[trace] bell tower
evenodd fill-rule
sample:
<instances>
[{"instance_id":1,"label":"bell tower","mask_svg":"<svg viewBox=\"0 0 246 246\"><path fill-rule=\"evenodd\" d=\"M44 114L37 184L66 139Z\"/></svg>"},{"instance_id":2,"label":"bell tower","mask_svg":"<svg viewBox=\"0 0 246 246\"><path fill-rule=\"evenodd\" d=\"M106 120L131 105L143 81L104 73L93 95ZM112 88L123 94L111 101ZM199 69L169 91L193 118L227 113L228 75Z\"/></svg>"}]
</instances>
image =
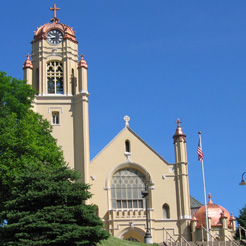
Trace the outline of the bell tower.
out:
<instances>
[{"instance_id":1,"label":"bell tower","mask_svg":"<svg viewBox=\"0 0 246 246\"><path fill-rule=\"evenodd\" d=\"M55 4L51 9L55 13L50 23L47 23L36 29L32 44L32 62L29 55L23 65L24 75L24 79L38 92L34 101L34 111L40 113L49 121L53 127L53 135L57 140L58 145L61 146L64 153L65 161L68 162L70 167L82 172L84 182L88 183L89 172L88 168L89 164L89 126L88 105L87 72L88 67L83 55L78 63L78 42L75 36L75 31L67 25L59 22L56 14L59 9Z\"/></svg>"}]
</instances>

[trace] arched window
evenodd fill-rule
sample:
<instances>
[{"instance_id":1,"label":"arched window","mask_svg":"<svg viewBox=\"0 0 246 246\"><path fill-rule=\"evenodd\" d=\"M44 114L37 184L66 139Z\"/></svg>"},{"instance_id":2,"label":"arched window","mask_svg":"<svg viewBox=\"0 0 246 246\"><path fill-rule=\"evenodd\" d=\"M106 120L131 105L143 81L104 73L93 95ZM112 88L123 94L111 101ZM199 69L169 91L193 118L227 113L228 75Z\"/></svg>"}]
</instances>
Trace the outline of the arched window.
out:
<instances>
[{"instance_id":1,"label":"arched window","mask_svg":"<svg viewBox=\"0 0 246 246\"><path fill-rule=\"evenodd\" d=\"M47 63L47 80L48 86L47 84L49 94L63 94L63 65L61 62L57 61L51 61Z\"/></svg>"},{"instance_id":2,"label":"arched window","mask_svg":"<svg viewBox=\"0 0 246 246\"><path fill-rule=\"evenodd\" d=\"M130 209L133 208L144 208L144 202L141 193L145 188L145 183L146 181L145 176L138 171L134 169L121 169L114 174L112 178L111 186L111 190L112 208L119 208L117 209L126 208Z\"/></svg>"},{"instance_id":3,"label":"arched window","mask_svg":"<svg viewBox=\"0 0 246 246\"><path fill-rule=\"evenodd\" d=\"M131 152L130 149L130 142L131 141L127 140L125 142L125 151L127 152Z\"/></svg>"},{"instance_id":4,"label":"arched window","mask_svg":"<svg viewBox=\"0 0 246 246\"><path fill-rule=\"evenodd\" d=\"M170 212L169 205L168 204L164 204L162 208L163 210L163 218L166 219L170 219Z\"/></svg>"}]
</instances>

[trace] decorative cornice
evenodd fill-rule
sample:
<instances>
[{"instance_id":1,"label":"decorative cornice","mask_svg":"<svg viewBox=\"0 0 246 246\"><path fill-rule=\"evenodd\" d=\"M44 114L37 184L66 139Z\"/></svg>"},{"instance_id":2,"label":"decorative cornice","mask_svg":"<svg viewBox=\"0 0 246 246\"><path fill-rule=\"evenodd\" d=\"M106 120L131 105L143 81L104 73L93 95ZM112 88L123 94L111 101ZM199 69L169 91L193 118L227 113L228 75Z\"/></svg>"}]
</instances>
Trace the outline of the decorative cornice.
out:
<instances>
[{"instance_id":1,"label":"decorative cornice","mask_svg":"<svg viewBox=\"0 0 246 246\"><path fill-rule=\"evenodd\" d=\"M67 39L73 41L74 43L78 43L75 36L75 31L73 31L73 28L66 25L62 23L57 22L53 22L51 23L47 23L39 27L37 27L37 31L34 31L35 35L34 36L34 40L31 42L34 43L42 39L46 39L46 38L48 31L53 30L51 29L56 29L60 30L63 34L63 39Z\"/></svg>"}]
</instances>

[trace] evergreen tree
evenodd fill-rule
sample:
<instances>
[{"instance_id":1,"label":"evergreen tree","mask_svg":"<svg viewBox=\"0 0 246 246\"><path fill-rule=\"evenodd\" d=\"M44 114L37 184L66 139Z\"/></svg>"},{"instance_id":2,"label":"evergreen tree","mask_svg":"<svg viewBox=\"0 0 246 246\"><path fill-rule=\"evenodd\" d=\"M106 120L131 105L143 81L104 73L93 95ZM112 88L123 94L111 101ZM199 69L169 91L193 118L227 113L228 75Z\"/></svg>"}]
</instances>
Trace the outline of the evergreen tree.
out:
<instances>
[{"instance_id":1,"label":"evergreen tree","mask_svg":"<svg viewBox=\"0 0 246 246\"><path fill-rule=\"evenodd\" d=\"M96 216L96 210L95 206L89 205L85 205L84 201L91 197L91 195L88 190L89 186L83 183L76 182L80 177L79 173L70 169L65 166L52 167L48 165L41 168L36 168L32 166L26 169L24 173L20 174L14 178L13 183L15 188L12 190L10 199L4 203L3 211L0 215L8 221L7 225L0 228L0 245L28 245L32 246L39 245L64 245L68 246L77 245L85 245L92 246L97 244L101 240L109 238L108 232L103 229L103 224L100 219Z\"/></svg>"},{"instance_id":2,"label":"evergreen tree","mask_svg":"<svg viewBox=\"0 0 246 246\"><path fill-rule=\"evenodd\" d=\"M240 210L240 214L239 217L236 218L239 225L246 229L246 203L245 206ZM246 234L244 230L241 230L241 233L242 239L246 239ZM238 227L236 233L235 238L238 239L240 238L239 233L239 229Z\"/></svg>"},{"instance_id":3,"label":"evergreen tree","mask_svg":"<svg viewBox=\"0 0 246 246\"><path fill-rule=\"evenodd\" d=\"M10 193L13 186L13 178L17 175L25 171L26 166L33 166L50 165L55 166L60 165L64 165L63 153L57 145L56 141L51 134L52 129L48 121L38 114L33 112L31 108L34 97L36 92L22 80L18 80L6 75L4 72L0 72L0 211L3 202L8 199Z\"/></svg>"}]
</instances>

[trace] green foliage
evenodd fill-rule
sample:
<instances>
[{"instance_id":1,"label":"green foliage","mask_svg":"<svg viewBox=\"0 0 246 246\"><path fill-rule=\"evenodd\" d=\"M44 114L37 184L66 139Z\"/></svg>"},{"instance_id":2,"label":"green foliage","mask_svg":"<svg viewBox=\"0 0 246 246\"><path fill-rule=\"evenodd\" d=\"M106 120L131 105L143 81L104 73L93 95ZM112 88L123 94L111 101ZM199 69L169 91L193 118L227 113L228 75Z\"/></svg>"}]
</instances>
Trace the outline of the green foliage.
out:
<instances>
[{"instance_id":1,"label":"green foliage","mask_svg":"<svg viewBox=\"0 0 246 246\"><path fill-rule=\"evenodd\" d=\"M245 206L240 210L240 214L239 217L236 218L239 225L246 229L246 203ZM244 230L241 230L241 233L242 239L246 239L246 234ZM237 239L241 238L239 236L239 229L238 227L236 233L235 238Z\"/></svg>"},{"instance_id":2,"label":"green foliage","mask_svg":"<svg viewBox=\"0 0 246 246\"><path fill-rule=\"evenodd\" d=\"M30 85L27 85L25 81L21 80L18 80L9 76L6 76L6 73L0 71L0 114L6 113L5 110L8 110L9 112L13 112L20 116L27 111L30 107L35 95L35 91L31 89Z\"/></svg>"},{"instance_id":3,"label":"green foliage","mask_svg":"<svg viewBox=\"0 0 246 246\"><path fill-rule=\"evenodd\" d=\"M103 224L100 219L96 216L96 208L91 205L85 205L84 201L91 197L91 195L88 190L89 186L85 184L77 182L80 177L79 173L70 169L65 166L52 167L48 165L41 168L28 167L24 173L20 174L14 178L13 183L15 188L12 191L10 199L4 203L3 211L0 215L8 220L8 224L0 228L0 245L79 245L86 245L91 246L96 245L100 240L107 239L109 235L103 228Z\"/></svg>"},{"instance_id":4,"label":"green foliage","mask_svg":"<svg viewBox=\"0 0 246 246\"><path fill-rule=\"evenodd\" d=\"M55 166L64 164L63 154L60 148L56 146L56 141L51 134L51 127L48 121L42 118L42 116L36 113L31 110L31 104L35 96L35 92L29 85L25 84L25 81L15 79L8 76L3 72L0 72L0 178L0 209L3 201L7 199L13 186L12 182L14 177L24 171L26 166L31 166L50 165Z\"/></svg>"},{"instance_id":5,"label":"green foliage","mask_svg":"<svg viewBox=\"0 0 246 246\"><path fill-rule=\"evenodd\" d=\"M0 162L1 164L0 173L3 183L7 183L11 180L12 176L23 171L24 163L31 165L33 164L40 165L40 163L46 164L59 165L63 162L63 157L61 149L56 145L56 141L51 134L51 128L47 120L45 120L39 115L30 110L19 119L18 119L16 113L12 113L0 118Z\"/></svg>"}]
</instances>

